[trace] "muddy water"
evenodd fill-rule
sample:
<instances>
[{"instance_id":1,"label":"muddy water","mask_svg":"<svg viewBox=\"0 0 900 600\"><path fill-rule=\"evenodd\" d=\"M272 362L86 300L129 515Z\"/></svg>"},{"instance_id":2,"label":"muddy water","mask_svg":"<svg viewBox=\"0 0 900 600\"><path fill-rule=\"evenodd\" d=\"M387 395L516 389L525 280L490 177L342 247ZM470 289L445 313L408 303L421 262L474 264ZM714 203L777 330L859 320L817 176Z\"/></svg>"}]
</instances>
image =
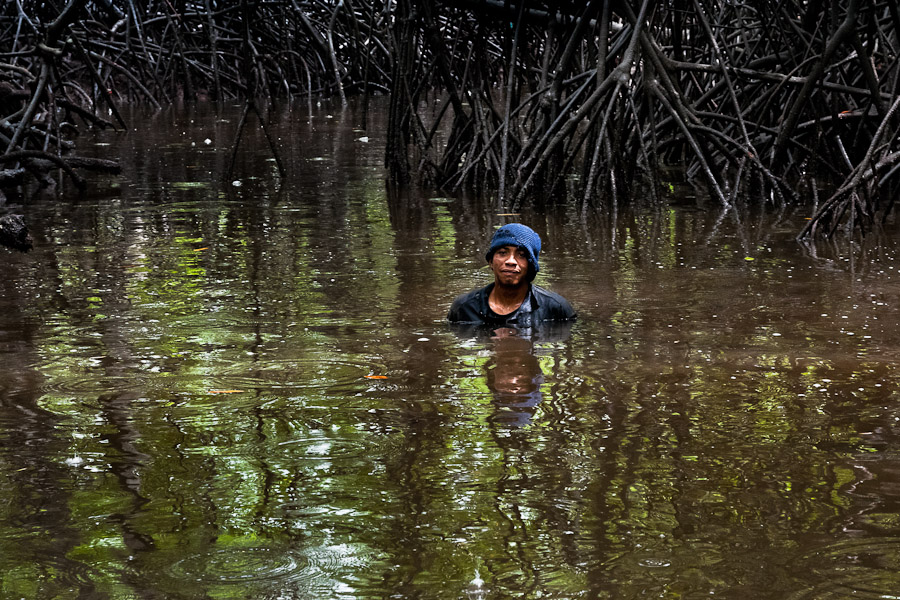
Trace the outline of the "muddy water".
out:
<instances>
[{"instance_id":1,"label":"muddy water","mask_svg":"<svg viewBox=\"0 0 900 600\"><path fill-rule=\"evenodd\" d=\"M896 240L799 246L792 239L805 217L801 211L695 210L688 200L610 215L555 208L511 217L489 202L386 190L381 169L383 112L376 104L363 131L361 112L327 105L279 111L272 129L289 176L281 181L264 138L251 118L231 175L227 175L240 110L202 108L130 117L142 125L129 135L104 133L78 141L85 152L121 158L124 175L97 183L83 200L40 200L18 208L32 226L36 249L27 254L3 252L0 268L0 595L4 598L643 598L820 599L892 597L900 587L900 399L898 395L900 280ZM453 296L489 281L480 257L492 228L511 219L526 221L545 237L538 283L565 294L581 315L572 329L534 337L466 337L442 321Z\"/></svg>"}]
</instances>

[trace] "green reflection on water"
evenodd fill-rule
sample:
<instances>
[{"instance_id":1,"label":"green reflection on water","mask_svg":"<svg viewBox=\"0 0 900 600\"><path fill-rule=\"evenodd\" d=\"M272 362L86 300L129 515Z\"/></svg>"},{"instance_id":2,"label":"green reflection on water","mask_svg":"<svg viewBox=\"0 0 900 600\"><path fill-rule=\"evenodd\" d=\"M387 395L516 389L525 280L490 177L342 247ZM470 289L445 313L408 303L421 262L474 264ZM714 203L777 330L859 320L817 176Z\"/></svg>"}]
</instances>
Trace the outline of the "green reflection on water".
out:
<instances>
[{"instance_id":1,"label":"green reflection on water","mask_svg":"<svg viewBox=\"0 0 900 600\"><path fill-rule=\"evenodd\" d=\"M183 160L173 160L167 187L143 172L141 197L120 195L68 207L36 207L47 231L33 253L8 259L0 326L9 367L2 375L0 558L3 597L344 598L461 598L477 574L490 597L682 597L781 598L834 587L864 590L863 579L889 581L897 553L881 542L896 535L897 422L894 307L900 288L876 266L858 282L799 254L794 245L692 212L667 209L629 216L614 244L605 225L567 221L566 213L542 215L549 232L540 283L566 291L582 318L565 341L521 345L456 338L442 322L453 292L485 283L481 254L484 238L497 223L493 206L388 195L370 157L329 129L329 147L303 137L291 149L298 163L306 156L326 156L301 182L278 188L265 177L245 178L239 191L215 183L184 186ZM850 552L874 557L856 564Z\"/></svg>"}]
</instances>

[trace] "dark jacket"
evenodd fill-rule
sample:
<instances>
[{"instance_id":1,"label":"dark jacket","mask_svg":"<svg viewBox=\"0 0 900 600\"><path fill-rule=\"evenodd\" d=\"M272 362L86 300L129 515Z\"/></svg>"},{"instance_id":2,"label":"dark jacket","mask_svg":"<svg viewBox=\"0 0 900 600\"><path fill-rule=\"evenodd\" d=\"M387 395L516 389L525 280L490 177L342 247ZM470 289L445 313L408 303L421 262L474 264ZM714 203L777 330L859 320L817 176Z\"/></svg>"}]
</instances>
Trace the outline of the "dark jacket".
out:
<instances>
[{"instance_id":1,"label":"dark jacket","mask_svg":"<svg viewBox=\"0 0 900 600\"><path fill-rule=\"evenodd\" d=\"M545 321L566 321L575 319L576 313L569 303L560 295L530 283L529 294L518 309L508 315L498 315L489 308L488 297L495 283L491 283L486 287L474 290L458 297L452 304L448 314L448 320L453 323L498 326L510 325L519 328L528 328Z\"/></svg>"}]
</instances>

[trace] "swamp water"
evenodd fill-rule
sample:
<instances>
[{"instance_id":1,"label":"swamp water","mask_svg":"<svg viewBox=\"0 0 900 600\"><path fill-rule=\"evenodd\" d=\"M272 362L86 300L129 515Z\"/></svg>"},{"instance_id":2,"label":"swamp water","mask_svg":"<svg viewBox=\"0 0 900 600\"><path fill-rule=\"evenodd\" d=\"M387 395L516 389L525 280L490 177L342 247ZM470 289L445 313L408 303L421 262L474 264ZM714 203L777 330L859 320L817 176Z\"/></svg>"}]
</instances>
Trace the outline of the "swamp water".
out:
<instances>
[{"instance_id":1,"label":"swamp water","mask_svg":"<svg viewBox=\"0 0 900 600\"><path fill-rule=\"evenodd\" d=\"M27 254L2 251L0 276L0 598L220 599L243 598L588 598L871 599L900 597L900 372L900 272L895 239L873 246L843 243L796 244L805 213L699 210L667 206L604 217L561 209L508 217L486 202L386 192L381 164L384 109L375 107L363 132L358 111L327 107L282 112L272 127L290 176L280 182L265 141L251 117L232 177L225 178L240 107L217 113L205 108L131 117L138 131L81 138L82 151L121 159L124 175L94 183L88 196L77 201L39 200L20 208L32 229L36 248ZM581 314L571 331L538 338L460 336L443 322L453 296L490 281L481 257L492 229L512 219L528 222L545 238L538 283L564 294Z\"/></svg>"}]
</instances>

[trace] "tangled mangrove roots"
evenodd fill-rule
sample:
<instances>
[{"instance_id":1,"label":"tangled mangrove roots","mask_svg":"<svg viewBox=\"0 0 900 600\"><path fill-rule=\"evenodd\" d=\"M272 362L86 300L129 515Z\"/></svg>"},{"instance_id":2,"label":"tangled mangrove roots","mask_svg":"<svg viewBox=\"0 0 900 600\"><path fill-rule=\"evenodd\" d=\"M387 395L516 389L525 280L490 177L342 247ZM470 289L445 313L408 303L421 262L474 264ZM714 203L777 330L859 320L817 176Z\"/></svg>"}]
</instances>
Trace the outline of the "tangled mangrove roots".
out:
<instances>
[{"instance_id":1,"label":"tangled mangrove roots","mask_svg":"<svg viewBox=\"0 0 900 600\"><path fill-rule=\"evenodd\" d=\"M63 4L34 0L0 2L0 141L5 151L0 157L0 191L21 185L31 175L48 184L48 170L60 168L80 188L85 184L77 170L88 169L116 170L115 162L73 157L74 139L79 124L91 127L127 127L116 107L127 101L158 107L177 101L246 99L257 115L255 98L340 96L389 90L391 55L389 44L389 4L380 2L313 0L196 0L69 0Z\"/></svg>"},{"instance_id":2,"label":"tangled mangrove roots","mask_svg":"<svg viewBox=\"0 0 900 600\"><path fill-rule=\"evenodd\" d=\"M3 55L0 64L0 144L3 150L0 154L0 200L6 198L3 190L22 185L29 174L42 184L51 185L55 183L49 173L54 169L60 169L68 175L78 189L84 189L85 182L75 169L83 169L118 172L118 165L113 161L73 156L74 143L71 139L77 117L93 125L111 125L94 111L86 110L80 102L74 100L60 88L64 85L57 77L57 61L63 53L61 46L70 41L61 39L77 16L78 3L73 2L37 31L31 43L27 60L20 60L19 52L11 51ZM0 39L17 39L20 33L18 29L12 31L8 29L0 34ZM19 3L6 3L7 10Z\"/></svg>"},{"instance_id":3,"label":"tangled mangrove roots","mask_svg":"<svg viewBox=\"0 0 900 600\"><path fill-rule=\"evenodd\" d=\"M57 29L66 31L66 45L58 48L58 80L77 86L81 101L104 105L103 95L107 93L119 101L141 101L156 106L179 99L242 99L253 93L273 98L313 94L346 96L366 89L388 91L391 55L387 40L387 20L391 15L383 2L312 0L126 0L69 0L63 13L71 16ZM44 30L60 16L51 3L21 0L0 7L0 59L27 69L36 62L35 50L44 42ZM4 76L12 75L7 64Z\"/></svg>"},{"instance_id":4,"label":"tangled mangrove roots","mask_svg":"<svg viewBox=\"0 0 900 600\"><path fill-rule=\"evenodd\" d=\"M68 0L62 8L52 1L18 0L0 6L0 188L19 185L30 174L45 182L49 170L60 171L82 186L78 171L88 168L115 169L115 165L73 157L77 127L125 127L116 107L127 101L159 106L176 101L244 99L262 121L253 99L335 96L389 92L390 100L385 162L392 180L402 183L417 181L452 191L467 189L496 194L510 208L562 198L600 207L628 198L633 183L674 167L726 208L746 191L772 202L791 203L803 196L827 195L801 235L829 234L841 226L866 230L890 213L900 170L897 99L900 82L900 9L894 0L557 0Z\"/></svg>"},{"instance_id":5,"label":"tangled mangrove roots","mask_svg":"<svg viewBox=\"0 0 900 600\"><path fill-rule=\"evenodd\" d=\"M821 0L750 2L715 0L528 2L481 0L399 0L395 32L397 51L428 58L395 67L393 122L387 161L399 182L418 177L444 188L492 188L510 208L561 196L599 204L621 198L636 175L655 176L663 166L682 166L689 180L702 182L710 197L727 207L748 184L754 184L754 196L791 203L802 190L836 187L838 191L818 209L802 235L832 231L842 221L866 229L891 206L877 201L898 191L898 118L891 106L899 90L900 11L895 1ZM435 114L416 110L431 81L443 87L447 108ZM413 148L412 161L402 150Z\"/></svg>"}]
</instances>

